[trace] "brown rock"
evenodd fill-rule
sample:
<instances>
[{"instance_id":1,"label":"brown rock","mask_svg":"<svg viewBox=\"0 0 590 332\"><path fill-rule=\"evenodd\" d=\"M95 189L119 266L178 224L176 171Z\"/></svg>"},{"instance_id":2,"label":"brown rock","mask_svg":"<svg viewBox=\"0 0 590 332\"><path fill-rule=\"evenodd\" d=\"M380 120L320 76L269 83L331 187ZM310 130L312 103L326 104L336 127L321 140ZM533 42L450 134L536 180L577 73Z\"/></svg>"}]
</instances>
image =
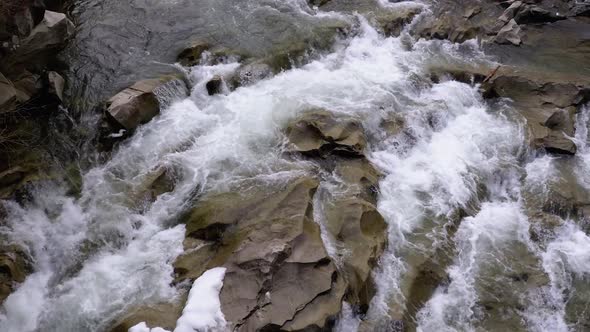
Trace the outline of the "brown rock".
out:
<instances>
[{"instance_id":1,"label":"brown rock","mask_svg":"<svg viewBox=\"0 0 590 332\"><path fill-rule=\"evenodd\" d=\"M114 332L127 332L132 327L144 321L148 327L160 327L171 331L175 328L177 319L181 316L186 300L186 293L179 301L172 303L163 303L145 307L140 307L132 309L123 317L113 324L115 326L109 331Z\"/></svg>"},{"instance_id":2,"label":"brown rock","mask_svg":"<svg viewBox=\"0 0 590 332\"><path fill-rule=\"evenodd\" d=\"M135 129L140 125L146 123L159 113L161 104L158 98L159 93L171 89L180 89L182 94L188 95L188 89L185 84L181 79L174 77L166 77L164 78L143 80L120 92L111 98L107 103L107 111L117 123L127 129Z\"/></svg>"},{"instance_id":3,"label":"brown rock","mask_svg":"<svg viewBox=\"0 0 590 332\"><path fill-rule=\"evenodd\" d=\"M25 253L23 250L15 246L0 246L0 303L2 303L16 288L18 284L23 282L28 274L32 272L32 266Z\"/></svg>"},{"instance_id":4,"label":"brown rock","mask_svg":"<svg viewBox=\"0 0 590 332\"><path fill-rule=\"evenodd\" d=\"M366 145L366 139L361 125L358 121L351 119L339 119L325 110L314 110L305 113L297 119L288 124L286 131L286 135L290 143L290 150L312 155L322 155L332 154L354 156L361 156Z\"/></svg>"},{"instance_id":5,"label":"brown rock","mask_svg":"<svg viewBox=\"0 0 590 332\"><path fill-rule=\"evenodd\" d=\"M563 154L570 154L572 155L576 153L576 145L570 138L575 136L575 129L574 125L575 121L574 117L576 110L574 106L569 108L556 111L547 119L543 125L549 129L548 134L544 137L536 139L537 146L543 148L550 153Z\"/></svg>"},{"instance_id":6,"label":"brown rock","mask_svg":"<svg viewBox=\"0 0 590 332\"><path fill-rule=\"evenodd\" d=\"M324 249L318 225L312 221L311 201L318 182L309 178L302 178L277 187L259 186L241 192L215 195L202 200L187 216L187 246L200 248L182 256L174 265L180 279L194 276L211 267L222 265L227 268L220 298L224 315L231 326L239 331L252 331L271 327L291 329L283 325L288 323L306 327L315 326L324 326L339 310L344 292L337 282L338 272ZM316 309L319 298L333 304L322 311ZM315 307L314 311L306 309L309 304Z\"/></svg>"},{"instance_id":7,"label":"brown rock","mask_svg":"<svg viewBox=\"0 0 590 332\"><path fill-rule=\"evenodd\" d=\"M209 49L210 46L207 42L199 41L194 43L189 47L183 50L177 57L177 61L184 66L193 66L198 65L201 59L202 54Z\"/></svg>"}]
</instances>

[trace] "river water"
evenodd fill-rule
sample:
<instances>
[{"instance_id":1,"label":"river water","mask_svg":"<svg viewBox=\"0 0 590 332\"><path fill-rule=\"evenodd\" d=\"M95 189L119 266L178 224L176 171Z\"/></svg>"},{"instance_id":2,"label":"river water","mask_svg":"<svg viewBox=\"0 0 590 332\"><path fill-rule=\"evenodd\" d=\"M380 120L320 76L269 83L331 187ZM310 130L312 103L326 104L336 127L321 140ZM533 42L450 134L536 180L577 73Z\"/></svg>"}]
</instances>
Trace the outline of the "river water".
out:
<instances>
[{"instance_id":1,"label":"river water","mask_svg":"<svg viewBox=\"0 0 590 332\"><path fill-rule=\"evenodd\" d=\"M432 68L450 64L495 67L473 40L458 45L445 41L417 41L404 32L400 37L383 37L362 15L318 14L303 1L244 3L252 12L296 13L307 21L343 20L354 25L348 36L335 39L330 50L305 65L223 95L208 96L204 84L215 75L235 71L237 62L186 69L193 85L190 99L176 100L123 144L105 164L93 166L83 174L83 187L79 197L68 196L64 187L48 184L35 189L33 202L24 206L7 201L8 224L0 230L10 241L25 247L34 258L34 273L5 301L0 319L1 332L49 331L106 331L114 319L135 305L168 301L179 295L172 285L172 262L183 251L184 228L175 218L195 197L210 192L223 191L250 177L277 182L313 171L309 162L284 160L281 127L308 108L323 108L360 119L369 139L367 157L383 174L377 206L388 223L389 245L376 270L377 293L364 320L377 322L410 314L411 326L419 331L582 331L569 312L568 303L578 301L572 293L588 293L587 279L590 272L590 238L574 217L564 219L550 235L533 240L530 233L536 222L527 207L530 196L547 194L550 182L559 177L565 160L528 151L525 123L509 102L489 103L483 99L476 86L443 78L436 84L429 79ZM408 291L422 264L441 256L441 267L448 275L421 308L411 307ZM589 111L578 114L577 129L578 156L566 162L583 187L590 192L590 151L587 128ZM138 199L147 178L161 167L174 170L177 182L175 189L158 197L152 204ZM360 320L346 303L337 329L356 332ZM396 135L387 135L379 124L391 118L404 118L406 130ZM132 61L152 61L135 52ZM158 1L157 5L176 9L170 1ZM391 10L404 4L383 4Z\"/></svg>"}]
</instances>

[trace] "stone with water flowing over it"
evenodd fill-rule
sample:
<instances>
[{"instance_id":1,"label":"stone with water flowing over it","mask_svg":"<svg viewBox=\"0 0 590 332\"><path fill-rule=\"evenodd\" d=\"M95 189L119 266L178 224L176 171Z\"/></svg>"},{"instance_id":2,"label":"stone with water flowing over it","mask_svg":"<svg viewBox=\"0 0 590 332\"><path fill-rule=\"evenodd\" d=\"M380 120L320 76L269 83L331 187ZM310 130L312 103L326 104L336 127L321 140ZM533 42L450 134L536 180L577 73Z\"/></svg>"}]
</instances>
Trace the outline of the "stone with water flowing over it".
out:
<instances>
[{"instance_id":1,"label":"stone with water flowing over it","mask_svg":"<svg viewBox=\"0 0 590 332\"><path fill-rule=\"evenodd\" d=\"M204 52L210 48L209 44L203 41L197 41L190 46L183 50L177 57L177 61L184 66L193 66L198 65Z\"/></svg>"},{"instance_id":2,"label":"stone with water flowing over it","mask_svg":"<svg viewBox=\"0 0 590 332\"><path fill-rule=\"evenodd\" d=\"M181 94L188 95L188 89L182 80L173 76L156 79L149 79L140 81L112 97L107 103L107 111L114 120L123 127L128 130L137 128L140 125L148 122L160 112L161 103L158 97L159 92L163 92L170 88L176 88L181 87Z\"/></svg>"},{"instance_id":3,"label":"stone with water flowing over it","mask_svg":"<svg viewBox=\"0 0 590 332\"><path fill-rule=\"evenodd\" d=\"M556 110L545 122L543 126L549 129L548 134L544 137L537 139L536 143L550 153L561 154L568 154L572 155L576 153L576 145L571 138L575 136L574 117L576 111L575 107L570 107L567 109Z\"/></svg>"}]
</instances>

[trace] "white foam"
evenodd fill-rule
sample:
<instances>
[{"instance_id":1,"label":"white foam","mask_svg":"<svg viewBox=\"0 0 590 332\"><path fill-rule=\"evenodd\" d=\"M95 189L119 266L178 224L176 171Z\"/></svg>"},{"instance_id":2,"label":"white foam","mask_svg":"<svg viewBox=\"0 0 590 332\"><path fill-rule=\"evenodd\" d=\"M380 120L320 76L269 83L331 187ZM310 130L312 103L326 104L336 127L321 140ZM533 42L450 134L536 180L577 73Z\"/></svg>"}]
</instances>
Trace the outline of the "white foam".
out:
<instances>
[{"instance_id":1,"label":"white foam","mask_svg":"<svg viewBox=\"0 0 590 332\"><path fill-rule=\"evenodd\" d=\"M527 219L520 210L519 204L514 202L504 203L484 203L479 213L474 217L468 217L463 220L455 237L458 255L453 264L447 270L451 281L448 287L438 289L417 315L419 325L417 331L475 331L473 324L477 319L474 312L478 297L476 282L480 277L479 268L485 264L501 264L503 252L515 242L528 242L528 224Z\"/></svg>"}]
</instances>

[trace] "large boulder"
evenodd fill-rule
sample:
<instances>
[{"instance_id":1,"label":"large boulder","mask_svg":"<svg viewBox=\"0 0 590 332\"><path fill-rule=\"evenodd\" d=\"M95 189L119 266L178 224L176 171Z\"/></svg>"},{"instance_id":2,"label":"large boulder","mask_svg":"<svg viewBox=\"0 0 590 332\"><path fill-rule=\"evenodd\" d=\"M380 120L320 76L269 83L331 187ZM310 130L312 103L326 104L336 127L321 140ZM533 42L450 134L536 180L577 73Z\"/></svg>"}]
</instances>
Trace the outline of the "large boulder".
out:
<instances>
[{"instance_id":1,"label":"large boulder","mask_svg":"<svg viewBox=\"0 0 590 332\"><path fill-rule=\"evenodd\" d=\"M220 297L223 313L231 327L239 331L253 331L268 328L288 331L329 326L340 310L341 302L345 292L344 281L325 250L318 225L313 221L312 206L312 197L318 185L317 181L304 177L287 183L276 188L261 186L235 193L214 195L198 203L187 217L187 245L197 245L176 261L175 268L179 279L194 278L208 268L222 265L227 268ZM202 245L204 240L212 245Z\"/></svg>"},{"instance_id":2,"label":"large boulder","mask_svg":"<svg viewBox=\"0 0 590 332\"><path fill-rule=\"evenodd\" d=\"M574 137L574 122L573 117L577 107L586 102L588 93L583 82L571 82L563 81L567 78L549 77L502 67L493 78L482 84L485 97L499 97L511 99L513 106L527 121L529 145L533 148L542 148L552 153L573 154L577 151L575 145L568 137Z\"/></svg>"},{"instance_id":3,"label":"large boulder","mask_svg":"<svg viewBox=\"0 0 590 332\"><path fill-rule=\"evenodd\" d=\"M127 130L131 130L136 128L140 125L148 122L159 113L162 101L158 96L164 96L166 91L174 90L184 95L188 95L188 89L185 82L177 77L172 76L158 79L149 79L140 81L112 97L107 103L107 113L120 125Z\"/></svg>"},{"instance_id":4,"label":"large boulder","mask_svg":"<svg viewBox=\"0 0 590 332\"><path fill-rule=\"evenodd\" d=\"M47 51L53 51L63 46L67 40L74 32L74 24L67 18L65 14L49 11L45 11L43 20L32 30L28 37L24 39L12 58L13 63L21 63L30 60L34 57L38 57L42 54L46 54Z\"/></svg>"},{"instance_id":5,"label":"large boulder","mask_svg":"<svg viewBox=\"0 0 590 332\"><path fill-rule=\"evenodd\" d=\"M299 152L309 155L322 156L329 154L334 154L350 156L361 156L366 145L366 139L360 122L354 119L346 118L340 118L324 110L313 110L307 112L287 125L285 132L289 142L289 150Z\"/></svg>"}]
</instances>

